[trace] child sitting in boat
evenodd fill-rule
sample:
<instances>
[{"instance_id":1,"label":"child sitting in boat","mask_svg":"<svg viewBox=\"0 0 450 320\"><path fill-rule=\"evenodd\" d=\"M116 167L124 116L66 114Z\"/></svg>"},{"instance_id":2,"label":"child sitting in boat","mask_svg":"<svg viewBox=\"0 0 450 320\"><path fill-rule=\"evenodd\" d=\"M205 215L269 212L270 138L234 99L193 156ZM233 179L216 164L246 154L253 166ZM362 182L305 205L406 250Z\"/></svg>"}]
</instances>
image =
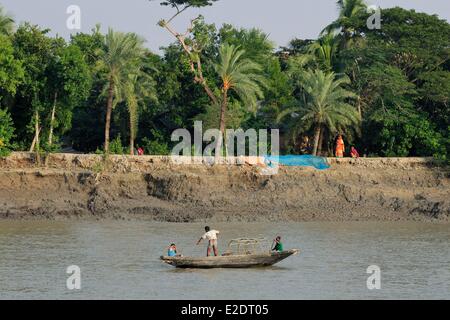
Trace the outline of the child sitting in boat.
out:
<instances>
[{"instance_id":1,"label":"child sitting in boat","mask_svg":"<svg viewBox=\"0 0 450 320\"><path fill-rule=\"evenodd\" d=\"M273 245L274 245L272 249L272 251L281 252L283 252L283 245L281 241L281 237L279 236L277 236L275 240L274 238Z\"/></svg>"},{"instance_id":2,"label":"child sitting in boat","mask_svg":"<svg viewBox=\"0 0 450 320\"><path fill-rule=\"evenodd\" d=\"M170 257L174 257L178 256L177 251L176 245L173 242L168 248L168 256Z\"/></svg>"}]
</instances>

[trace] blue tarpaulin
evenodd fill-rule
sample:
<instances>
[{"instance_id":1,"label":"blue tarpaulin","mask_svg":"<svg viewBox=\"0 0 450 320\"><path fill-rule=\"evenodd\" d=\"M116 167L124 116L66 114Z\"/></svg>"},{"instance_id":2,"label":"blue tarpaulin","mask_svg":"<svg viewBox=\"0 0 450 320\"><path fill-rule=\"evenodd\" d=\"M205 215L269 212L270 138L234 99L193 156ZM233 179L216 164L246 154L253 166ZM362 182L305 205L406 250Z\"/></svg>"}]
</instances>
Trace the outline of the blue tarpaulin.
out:
<instances>
[{"instance_id":1,"label":"blue tarpaulin","mask_svg":"<svg viewBox=\"0 0 450 320\"><path fill-rule=\"evenodd\" d=\"M292 166L304 166L313 167L319 170L323 170L331 168L326 158L309 155L287 155L283 156L265 156L265 163L272 167L275 165Z\"/></svg>"}]
</instances>

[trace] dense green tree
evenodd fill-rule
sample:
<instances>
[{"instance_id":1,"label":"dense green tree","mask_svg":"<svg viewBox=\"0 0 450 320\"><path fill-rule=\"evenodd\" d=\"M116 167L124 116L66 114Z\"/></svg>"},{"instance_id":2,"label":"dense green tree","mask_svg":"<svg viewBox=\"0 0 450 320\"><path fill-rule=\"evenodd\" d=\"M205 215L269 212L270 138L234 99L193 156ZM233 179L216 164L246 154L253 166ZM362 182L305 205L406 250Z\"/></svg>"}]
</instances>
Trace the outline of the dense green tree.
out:
<instances>
[{"instance_id":1,"label":"dense green tree","mask_svg":"<svg viewBox=\"0 0 450 320\"><path fill-rule=\"evenodd\" d=\"M106 74L104 69L99 67L105 43L104 36L100 31L100 26L95 27L91 33L79 33L71 37L71 45L78 47L82 53L88 67L92 84L89 96L83 104L76 105L73 112L72 127L68 135L71 146L77 150L84 152L93 152L102 147L104 143L104 131L106 115L106 109L104 106L104 96L103 94Z\"/></svg>"},{"instance_id":2,"label":"dense green tree","mask_svg":"<svg viewBox=\"0 0 450 320\"><path fill-rule=\"evenodd\" d=\"M15 25L14 19L5 12L4 8L0 5L0 34L11 35L13 32Z\"/></svg>"},{"instance_id":3,"label":"dense green tree","mask_svg":"<svg viewBox=\"0 0 450 320\"><path fill-rule=\"evenodd\" d=\"M71 128L73 108L78 105L82 105L88 97L91 86L91 74L80 48L74 45L67 46L64 41L59 45L55 45L52 52L51 59L52 59L47 71L49 84L46 89L49 90L48 94L53 100L49 126L48 145L51 149L54 141L54 130L59 128L59 134L64 134Z\"/></svg>"},{"instance_id":4,"label":"dense green tree","mask_svg":"<svg viewBox=\"0 0 450 320\"><path fill-rule=\"evenodd\" d=\"M445 70L440 70L436 71L426 72L420 74L418 78L419 85L418 90L419 96L419 104L422 110L427 112L431 120L432 120L441 128L445 130L446 126L450 123L450 72Z\"/></svg>"},{"instance_id":5,"label":"dense green tree","mask_svg":"<svg viewBox=\"0 0 450 320\"><path fill-rule=\"evenodd\" d=\"M21 61L16 59L14 55L14 49L10 40L9 37L0 34L0 103L4 95L14 95L16 92L17 86L20 85L23 80L24 72Z\"/></svg>"},{"instance_id":6,"label":"dense green tree","mask_svg":"<svg viewBox=\"0 0 450 320\"><path fill-rule=\"evenodd\" d=\"M47 91L48 83L47 72L49 64L51 60L52 46L52 39L47 36L48 30L43 30L38 27L28 24L24 24L19 27L13 38L14 51L16 58L21 61L24 69L24 79L17 89L17 91L9 107L16 127L16 132L19 145L24 149L31 145L31 150L40 148L40 134L44 127L42 121L42 115L46 115L50 114L49 107L52 103L48 100Z\"/></svg>"},{"instance_id":7,"label":"dense green tree","mask_svg":"<svg viewBox=\"0 0 450 320\"><path fill-rule=\"evenodd\" d=\"M358 103L363 119L363 132L361 144L367 154L373 154L394 156L427 155L434 154L445 157L445 150L436 145L445 146L446 137L448 137L448 94L450 86L449 66L450 56L450 25L439 17L397 8L382 10L383 21L382 30L374 30L367 32L365 19L355 20L353 27L357 33L365 33L364 46L350 48L341 52L342 59L347 61L345 71L352 80L352 88L358 96Z\"/></svg>"},{"instance_id":8,"label":"dense green tree","mask_svg":"<svg viewBox=\"0 0 450 320\"><path fill-rule=\"evenodd\" d=\"M58 37L52 38L47 36L48 30L42 30L35 26L23 24L13 36L14 54L22 64L24 71L24 77L15 94L8 98L8 105L11 110L17 128L17 138L19 146L24 149L31 144L30 150L39 150L43 148L50 151L55 148L55 137L59 138L71 128L73 110L74 106L83 103L89 91L90 83L90 73L79 48L67 45L64 39ZM31 141L31 134L35 135Z\"/></svg>"},{"instance_id":9,"label":"dense green tree","mask_svg":"<svg viewBox=\"0 0 450 320\"><path fill-rule=\"evenodd\" d=\"M12 120L9 114L6 110L0 109L0 157L4 157L8 155L11 149L11 141L14 135L14 129L13 125Z\"/></svg>"},{"instance_id":10,"label":"dense green tree","mask_svg":"<svg viewBox=\"0 0 450 320\"><path fill-rule=\"evenodd\" d=\"M443 155L446 152L442 137L435 129L434 125L428 121L425 113L417 111L411 106L403 106L396 105L392 106L387 106L385 110L380 109L375 111L371 116L368 126L368 131L373 134L367 144L371 150L377 150L379 155L390 157L425 156Z\"/></svg>"}]
</instances>

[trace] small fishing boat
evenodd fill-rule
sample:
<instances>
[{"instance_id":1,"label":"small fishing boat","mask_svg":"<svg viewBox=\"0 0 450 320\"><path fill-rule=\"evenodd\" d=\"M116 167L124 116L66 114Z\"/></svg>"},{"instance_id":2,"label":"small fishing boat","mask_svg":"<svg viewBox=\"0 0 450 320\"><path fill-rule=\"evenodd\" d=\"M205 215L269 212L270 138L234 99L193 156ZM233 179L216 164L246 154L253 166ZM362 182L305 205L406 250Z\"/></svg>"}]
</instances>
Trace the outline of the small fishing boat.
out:
<instances>
[{"instance_id":1,"label":"small fishing boat","mask_svg":"<svg viewBox=\"0 0 450 320\"><path fill-rule=\"evenodd\" d=\"M257 252L256 247L262 243L266 239L250 239L249 238L232 240L229 244L228 251L221 256L213 257L204 257L200 258L179 256L175 257L162 256L161 259L163 262L178 268L245 268L264 267L271 266L291 256L299 253L299 250L295 249L279 252ZM237 251L231 249L233 247L237 247Z\"/></svg>"}]
</instances>

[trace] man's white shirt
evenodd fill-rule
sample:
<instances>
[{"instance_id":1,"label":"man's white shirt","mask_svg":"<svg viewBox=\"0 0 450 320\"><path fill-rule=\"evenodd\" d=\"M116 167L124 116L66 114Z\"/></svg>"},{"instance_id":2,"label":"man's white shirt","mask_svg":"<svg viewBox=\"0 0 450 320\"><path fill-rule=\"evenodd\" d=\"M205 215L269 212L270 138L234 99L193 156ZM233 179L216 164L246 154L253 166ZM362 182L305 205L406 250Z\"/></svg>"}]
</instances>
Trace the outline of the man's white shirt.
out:
<instances>
[{"instance_id":1,"label":"man's white shirt","mask_svg":"<svg viewBox=\"0 0 450 320\"><path fill-rule=\"evenodd\" d=\"M202 237L203 240L217 240L217 234L221 233L220 232L216 230L210 230L210 231L205 233Z\"/></svg>"}]
</instances>

